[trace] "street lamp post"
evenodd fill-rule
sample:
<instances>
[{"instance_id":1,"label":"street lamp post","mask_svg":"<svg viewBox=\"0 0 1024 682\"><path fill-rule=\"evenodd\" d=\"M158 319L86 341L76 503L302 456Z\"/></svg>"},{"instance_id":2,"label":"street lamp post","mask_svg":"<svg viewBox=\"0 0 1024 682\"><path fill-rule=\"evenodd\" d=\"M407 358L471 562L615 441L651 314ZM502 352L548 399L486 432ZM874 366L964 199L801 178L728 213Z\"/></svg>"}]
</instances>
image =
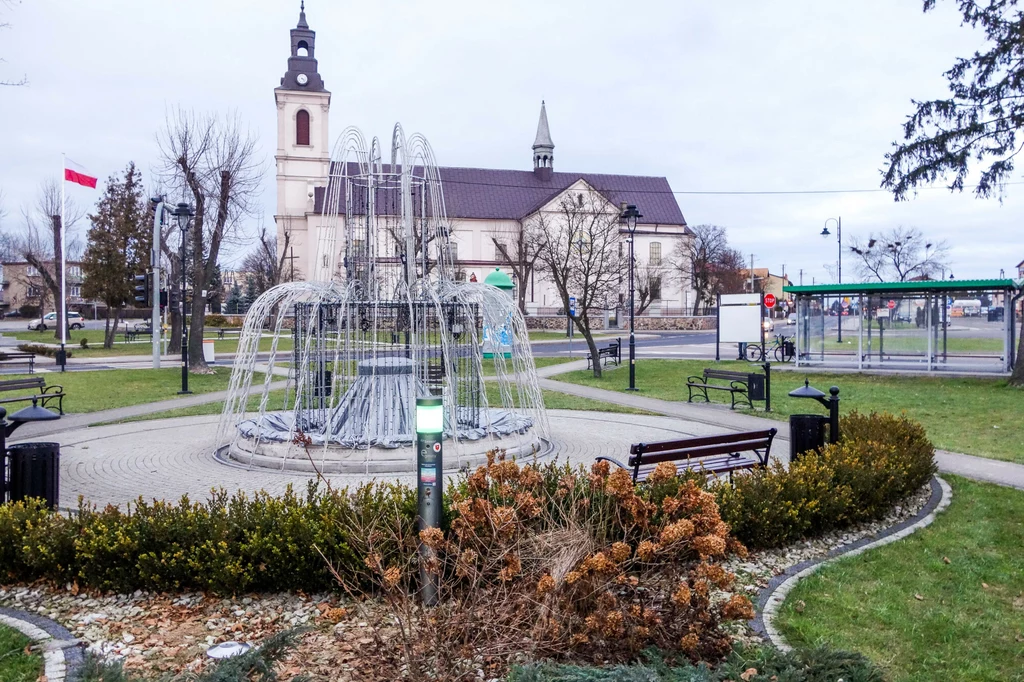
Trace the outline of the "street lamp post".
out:
<instances>
[{"instance_id":1,"label":"street lamp post","mask_svg":"<svg viewBox=\"0 0 1024 682\"><path fill-rule=\"evenodd\" d=\"M186 323L186 278L185 273L186 251L186 238L190 219L196 214L186 202L179 202L173 214L176 218L181 232L180 249L180 276L181 284L180 305L181 329L182 333L181 342L181 389L178 394L190 394L191 392L188 387L188 331Z\"/></svg>"},{"instance_id":2,"label":"street lamp post","mask_svg":"<svg viewBox=\"0 0 1024 682\"><path fill-rule=\"evenodd\" d=\"M628 239L629 245L629 306L630 316L629 355L629 385L628 390L634 391L638 390L635 385L635 359L634 292L634 239L638 219L643 217L635 205L627 205L622 214L622 218L625 222L630 235Z\"/></svg>"},{"instance_id":3,"label":"street lamp post","mask_svg":"<svg viewBox=\"0 0 1024 682\"><path fill-rule=\"evenodd\" d=\"M841 217L837 218L830 218L826 220L820 236L827 237L831 234L828 229L828 223L834 220L837 224L838 255L837 272L837 279L839 284L842 284L841 275L841 258L842 254L841 231ZM838 331L837 342L842 343L842 308L840 308L838 319Z\"/></svg>"}]
</instances>

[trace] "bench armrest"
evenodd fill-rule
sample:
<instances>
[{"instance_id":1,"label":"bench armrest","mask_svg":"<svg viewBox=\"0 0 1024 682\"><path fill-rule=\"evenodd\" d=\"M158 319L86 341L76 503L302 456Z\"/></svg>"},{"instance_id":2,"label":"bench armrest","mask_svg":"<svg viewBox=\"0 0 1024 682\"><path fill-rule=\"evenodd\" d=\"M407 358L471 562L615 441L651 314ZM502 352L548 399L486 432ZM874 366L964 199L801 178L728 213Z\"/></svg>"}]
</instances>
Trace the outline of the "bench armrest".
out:
<instances>
[{"instance_id":1,"label":"bench armrest","mask_svg":"<svg viewBox=\"0 0 1024 682\"><path fill-rule=\"evenodd\" d=\"M735 391L744 393L748 390L748 386L747 382L736 380L730 381L730 388Z\"/></svg>"},{"instance_id":2,"label":"bench armrest","mask_svg":"<svg viewBox=\"0 0 1024 682\"><path fill-rule=\"evenodd\" d=\"M698 376L689 376L687 379L687 383L697 383L706 384L707 382L706 377Z\"/></svg>"},{"instance_id":3,"label":"bench armrest","mask_svg":"<svg viewBox=\"0 0 1024 682\"><path fill-rule=\"evenodd\" d=\"M56 393L63 393L63 387L59 385L55 385L51 384L46 386L41 387L40 392L45 395L51 389L56 389Z\"/></svg>"},{"instance_id":4,"label":"bench armrest","mask_svg":"<svg viewBox=\"0 0 1024 682\"><path fill-rule=\"evenodd\" d=\"M607 461L616 464L618 467L629 470L631 468L622 463L618 460L614 458L610 457L602 456L595 457L595 461Z\"/></svg>"}]
</instances>

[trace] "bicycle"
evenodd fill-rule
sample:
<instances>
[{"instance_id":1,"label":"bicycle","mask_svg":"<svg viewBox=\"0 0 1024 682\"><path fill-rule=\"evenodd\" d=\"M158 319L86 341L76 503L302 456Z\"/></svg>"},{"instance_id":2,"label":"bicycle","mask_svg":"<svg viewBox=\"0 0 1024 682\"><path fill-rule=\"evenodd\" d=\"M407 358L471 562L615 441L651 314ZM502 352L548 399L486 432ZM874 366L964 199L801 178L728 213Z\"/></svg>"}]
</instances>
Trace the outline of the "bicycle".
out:
<instances>
[{"instance_id":1,"label":"bicycle","mask_svg":"<svg viewBox=\"0 0 1024 682\"><path fill-rule=\"evenodd\" d=\"M752 362L761 362L767 355L771 354L777 362L787 363L793 360L795 353L795 344L782 334L778 334L774 336L773 343L762 351L761 344L747 344L745 349L744 356L747 361Z\"/></svg>"},{"instance_id":2,"label":"bicycle","mask_svg":"<svg viewBox=\"0 0 1024 682\"><path fill-rule=\"evenodd\" d=\"M781 334L775 336L773 347L774 349L773 353L776 361L784 363L793 361L795 354L795 343L785 336Z\"/></svg>"}]
</instances>

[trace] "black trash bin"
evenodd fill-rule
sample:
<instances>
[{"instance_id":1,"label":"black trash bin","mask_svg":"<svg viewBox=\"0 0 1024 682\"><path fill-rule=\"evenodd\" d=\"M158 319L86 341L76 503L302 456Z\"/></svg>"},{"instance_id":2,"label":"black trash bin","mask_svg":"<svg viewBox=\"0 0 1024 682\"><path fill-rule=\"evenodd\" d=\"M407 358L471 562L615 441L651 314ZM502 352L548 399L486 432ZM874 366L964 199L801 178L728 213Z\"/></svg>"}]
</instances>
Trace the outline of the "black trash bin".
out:
<instances>
[{"instance_id":1,"label":"black trash bin","mask_svg":"<svg viewBox=\"0 0 1024 682\"><path fill-rule=\"evenodd\" d=\"M826 416L803 414L790 415L789 421L790 429L790 462L796 461L800 454L813 450L820 450L824 446L826 439L826 431L829 420Z\"/></svg>"},{"instance_id":2,"label":"black trash bin","mask_svg":"<svg viewBox=\"0 0 1024 682\"><path fill-rule=\"evenodd\" d=\"M13 502L30 498L43 498L50 509L57 509L59 498L59 457L60 449L58 443L23 443L7 447L9 501Z\"/></svg>"}]
</instances>

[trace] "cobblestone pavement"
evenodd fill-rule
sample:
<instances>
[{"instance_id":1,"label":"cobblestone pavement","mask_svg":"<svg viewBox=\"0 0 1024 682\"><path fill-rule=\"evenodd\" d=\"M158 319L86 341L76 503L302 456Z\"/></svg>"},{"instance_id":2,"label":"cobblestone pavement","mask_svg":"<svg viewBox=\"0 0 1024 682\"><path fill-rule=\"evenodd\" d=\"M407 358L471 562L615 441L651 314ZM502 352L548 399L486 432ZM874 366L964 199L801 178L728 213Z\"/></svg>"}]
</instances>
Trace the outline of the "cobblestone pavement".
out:
<instances>
[{"instance_id":1,"label":"cobblestone pavement","mask_svg":"<svg viewBox=\"0 0 1024 682\"><path fill-rule=\"evenodd\" d=\"M76 507L79 495L96 504L123 504L138 498L176 500L187 493L192 499L203 500L212 488L223 488L230 492L263 490L281 495L289 484L303 489L311 476L298 472L283 472L224 464L213 456L219 416L199 416L104 426L54 434L50 439L61 444L60 507ZM611 456L625 461L631 443L721 433L721 426L685 421L668 417L557 410L549 411L553 452L544 459L589 465L597 455ZM328 476L335 487L352 486L374 479L414 482L412 474L378 475L345 474ZM784 445L774 447L773 455L781 455L789 450Z\"/></svg>"}]
</instances>

